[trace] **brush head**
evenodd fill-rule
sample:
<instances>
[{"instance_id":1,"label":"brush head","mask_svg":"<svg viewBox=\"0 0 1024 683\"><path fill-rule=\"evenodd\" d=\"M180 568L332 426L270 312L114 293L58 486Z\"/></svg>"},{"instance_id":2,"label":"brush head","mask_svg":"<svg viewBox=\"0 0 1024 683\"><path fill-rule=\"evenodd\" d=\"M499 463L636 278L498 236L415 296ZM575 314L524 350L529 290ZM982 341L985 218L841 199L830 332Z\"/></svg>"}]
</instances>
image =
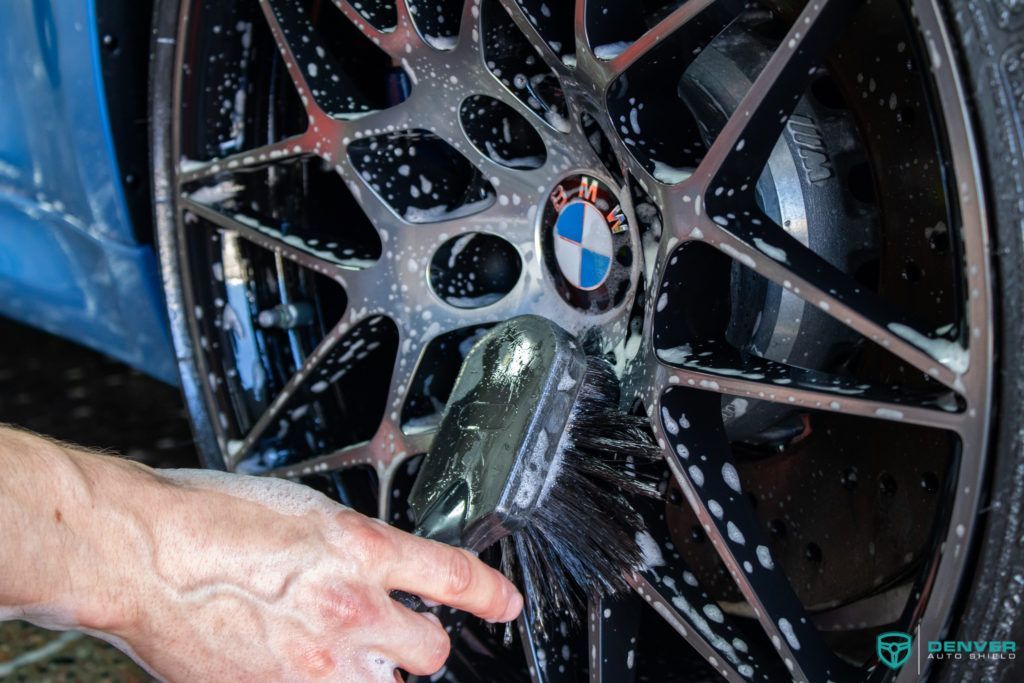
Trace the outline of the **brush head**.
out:
<instances>
[{"instance_id":1,"label":"brush head","mask_svg":"<svg viewBox=\"0 0 1024 683\"><path fill-rule=\"evenodd\" d=\"M430 450L421 465L408 500L420 535L478 552L522 527L549 492L559 463L558 446L586 372L586 358L578 342L554 323L536 316L522 316L498 325L473 346L463 364Z\"/></svg>"},{"instance_id":2,"label":"brush head","mask_svg":"<svg viewBox=\"0 0 1024 683\"><path fill-rule=\"evenodd\" d=\"M530 618L543 629L543 614L566 610L570 619L577 619L583 599L606 596L626 588L626 574L642 564L643 557L636 537L646 529L642 518L632 506L630 496L657 496L656 481L642 474L642 463L659 456L643 418L624 414L619 411L619 383L610 365L601 358L587 357L578 341L551 321L535 316L518 316L495 327L473 347L464 362L433 443L420 468L409 499L420 535L478 552L502 539L505 573L522 579Z\"/></svg>"},{"instance_id":3,"label":"brush head","mask_svg":"<svg viewBox=\"0 0 1024 683\"><path fill-rule=\"evenodd\" d=\"M622 413L619 404L619 383L610 364L602 358L588 356L586 373L559 449L561 462L551 492L543 505L538 506L522 529L502 542L504 573L520 579L526 593L527 615L536 631L543 632L545 616L554 614L578 624L586 600L597 601L628 589L628 574L646 565L639 538L647 528L633 501L644 498L659 498L658 480L645 465L660 457L660 452L650 433L646 418Z\"/></svg>"}]
</instances>

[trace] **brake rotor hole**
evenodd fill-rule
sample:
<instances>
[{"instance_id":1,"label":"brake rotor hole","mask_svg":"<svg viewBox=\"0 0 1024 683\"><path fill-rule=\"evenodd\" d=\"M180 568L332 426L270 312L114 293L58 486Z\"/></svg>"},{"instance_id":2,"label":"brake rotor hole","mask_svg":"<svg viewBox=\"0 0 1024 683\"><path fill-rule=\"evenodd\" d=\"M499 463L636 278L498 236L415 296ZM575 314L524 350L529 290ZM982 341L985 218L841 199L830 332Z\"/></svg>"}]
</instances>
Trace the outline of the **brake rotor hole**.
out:
<instances>
[{"instance_id":1,"label":"brake rotor hole","mask_svg":"<svg viewBox=\"0 0 1024 683\"><path fill-rule=\"evenodd\" d=\"M914 261L908 260L904 265L901 275L904 280L913 283L920 281L923 275L922 269Z\"/></svg>"},{"instance_id":2,"label":"brake rotor hole","mask_svg":"<svg viewBox=\"0 0 1024 683\"><path fill-rule=\"evenodd\" d=\"M847 108L846 103L841 93L832 78L827 75L822 75L814 80L811 86L811 93L817 102L828 108L835 109L843 109Z\"/></svg>"},{"instance_id":3,"label":"brake rotor hole","mask_svg":"<svg viewBox=\"0 0 1024 683\"><path fill-rule=\"evenodd\" d=\"M809 542L805 547L804 552L805 559L814 563L819 563L822 561L823 557L822 551L819 545L813 542Z\"/></svg>"},{"instance_id":4,"label":"brake rotor hole","mask_svg":"<svg viewBox=\"0 0 1024 683\"><path fill-rule=\"evenodd\" d=\"M912 126L916 120L916 111L911 107L903 107L897 110L896 115L897 122L898 122L907 126Z\"/></svg>"},{"instance_id":5,"label":"brake rotor hole","mask_svg":"<svg viewBox=\"0 0 1024 683\"><path fill-rule=\"evenodd\" d=\"M849 491L854 491L858 485L858 470L856 466L849 466L843 473L841 477L841 483L844 488Z\"/></svg>"},{"instance_id":6,"label":"brake rotor hole","mask_svg":"<svg viewBox=\"0 0 1024 683\"><path fill-rule=\"evenodd\" d=\"M682 504L683 500L682 494L677 487L673 487L669 489L667 496L667 502L671 505L678 506Z\"/></svg>"},{"instance_id":7,"label":"brake rotor hole","mask_svg":"<svg viewBox=\"0 0 1024 683\"><path fill-rule=\"evenodd\" d=\"M875 191L870 168L866 162L862 162L854 165L850 168L847 178L847 185L850 192L854 198L864 203L873 204L876 202Z\"/></svg>"},{"instance_id":8,"label":"brake rotor hole","mask_svg":"<svg viewBox=\"0 0 1024 683\"><path fill-rule=\"evenodd\" d=\"M944 253L948 250L950 245L949 236L949 231L945 223L941 221L934 226L926 229L925 233L931 248L935 251L940 253Z\"/></svg>"},{"instance_id":9,"label":"brake rotor hole","mask_svg":"<svg viewBox=\"0 0 1024 683\"><path fill-rule=\"evenodd\" d=\"M886 496L894 496L898 489L897 482L891 474L884 473L879 476L879 491Z\"/></svg>"}]
</instances>

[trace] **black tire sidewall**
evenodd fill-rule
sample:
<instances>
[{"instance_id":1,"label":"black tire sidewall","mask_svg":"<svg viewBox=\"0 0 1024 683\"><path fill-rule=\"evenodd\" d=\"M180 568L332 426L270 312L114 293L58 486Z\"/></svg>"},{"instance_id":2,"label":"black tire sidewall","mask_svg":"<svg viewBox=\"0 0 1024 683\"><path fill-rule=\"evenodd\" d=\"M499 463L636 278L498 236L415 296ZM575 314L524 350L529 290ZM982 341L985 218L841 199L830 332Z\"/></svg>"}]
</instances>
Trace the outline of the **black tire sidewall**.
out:
<instances>
[{"instance_id":1,"label":"black tire sidewall","mask_svg":"<svg viewBox=\"0 0 1024 683\"><path fill-rule=\"evenodd\" d=\"M990 257L994 281L995 376L990 485L978 518L981 535L974 572L964 587L963 610L948 636L966 640L1024 642L1024 625L1020 613L1024 590L1024 516L1020 507L1024 504L1024 425L1024 287L1024 172L1024 71L1014 75L1006 70L1007 62L1024 53L1024 6L1011 10L1007 0L945 0L947 24L957 43L963 82L968 95L985 183L990 235ZM1024 679L1024 661L952 660L938 669L941 681L1016 681ZM930 640L939 636L921 635Z\"/></svg>"},{"instance_id":2,"label":"black tire sidewall","mask_svg":"<svg viewBox=\"0 0 1024 683\"><path fill-rule=\"evenodd\" d=\"M181 0L157 0L154 7L150 56L149 100L154 226L159 262L183 395L189 412L196 447L203 467L225 470L222 451L214 430L213 419L204 396L204 391L191 334L184 284L182 249L177 228L174 171L176 161L173 157L172 130L174 93L177 71L177 39Z\"/></svg>"}]
</instances>

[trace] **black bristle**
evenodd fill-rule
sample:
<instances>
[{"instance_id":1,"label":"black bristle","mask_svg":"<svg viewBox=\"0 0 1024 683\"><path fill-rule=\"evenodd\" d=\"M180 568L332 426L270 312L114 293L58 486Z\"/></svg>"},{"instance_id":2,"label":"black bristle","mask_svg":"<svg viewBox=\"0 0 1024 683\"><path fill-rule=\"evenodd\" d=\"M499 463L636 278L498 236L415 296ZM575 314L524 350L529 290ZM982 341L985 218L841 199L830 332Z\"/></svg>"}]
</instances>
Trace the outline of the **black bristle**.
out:
<instances>
[{"instance_id":1,"label":"black bristle","mask_svg":"<svg viewBox=\"0 0 1024 683\"><path fill-rule=\"evenodd\" d=\"M627 589L627 573L643 565L643 554L636 537L647 529L643 519L630 502L631 497L659 497L656 478L645 474L647 468L637 466L661 456L650 434L646 418L622 413L619 407L619 383L610 364L601 358L589 355L584 380L560 447L562 459L552 491L532 514L527 526L502 542L503 569L526 589L526 612L535 629L544 632L544 616L558 613L578 624L587 599L599 599Z\"/></svg>"}]
</instances>

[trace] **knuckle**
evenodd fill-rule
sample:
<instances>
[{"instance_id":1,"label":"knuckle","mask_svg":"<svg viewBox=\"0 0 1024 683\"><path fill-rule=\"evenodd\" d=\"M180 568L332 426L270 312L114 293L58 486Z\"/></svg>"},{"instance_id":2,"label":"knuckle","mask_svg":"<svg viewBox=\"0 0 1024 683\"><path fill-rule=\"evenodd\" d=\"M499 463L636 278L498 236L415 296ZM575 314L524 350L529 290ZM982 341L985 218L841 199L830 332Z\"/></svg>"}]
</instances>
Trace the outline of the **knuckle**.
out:
<instances>
[{"instance_id":1,"label":"knuckle","mask_svg":"<svg viewBox=\"0 0 1024 683\"><path fill-rule=\"evenodd\" d=\"M355 590L345 592L334 590L329 590L321 597L320 606L320 614L324 621L336 627L352 627L361 625L372 624L379 615L379 610L366 596Z\"/></svg>"},{"instance_id":2,"label":"knuckle","mask_svg":"<svg viewBox=\"0 0 1024 683\"><path fill-rule=\"evenodd\" d=\"M351 592L345 592L332 590L326 592L319 605L319 611L326 622L336 626L345 626L353 622L366 608L365 599Z\"/></svg>"},{"instance_id":3,"label":"knuckle","mask_svg":"<svg viewBox=\"0 0 1024 683\"><path fill-rule=\"evenodd\" d=\"M335 672L336 663L329 649L310 643L296 643L291 648L291 659L294 667L305 679L310 680L324 678Z\"/></svg>"},{"instance_id":4,"label":"knuckle","mask_svg":"<svg viewBox=\"0 0 1024 683\"><path fill-rule=\"evenodd\" d=\"M360 604L360 608L353 616L349 623L353 624L361 628L367 628L376 627L384 620L385 616L384 609L380 606L368 600L362 600Z\"/></svg>"},{"instance_id":5,"label":"knuckle","mask_svg":"<svg viewBox=\"0 0 1024 683\"><path fill-rule=\"evenodd\" d=\"M363 559L372 562L377 562L392 556L394 550L392 541L385 527L371 522L363 521L356 525L350 531L353 548L358 550Z\"/></svg>"},{"instance_id":6,"label":"knuckle","mask_svg":"<svg viewBox=\"0 0 1024 683\"><path fill-rule=\"evenodd\" d=\"M444 586L449 595L456 596L464 594L471 588L473 581L473 569L470 559L466 554L457 551L451 553L444 566Z\"/></svg>"}]
</instances>

